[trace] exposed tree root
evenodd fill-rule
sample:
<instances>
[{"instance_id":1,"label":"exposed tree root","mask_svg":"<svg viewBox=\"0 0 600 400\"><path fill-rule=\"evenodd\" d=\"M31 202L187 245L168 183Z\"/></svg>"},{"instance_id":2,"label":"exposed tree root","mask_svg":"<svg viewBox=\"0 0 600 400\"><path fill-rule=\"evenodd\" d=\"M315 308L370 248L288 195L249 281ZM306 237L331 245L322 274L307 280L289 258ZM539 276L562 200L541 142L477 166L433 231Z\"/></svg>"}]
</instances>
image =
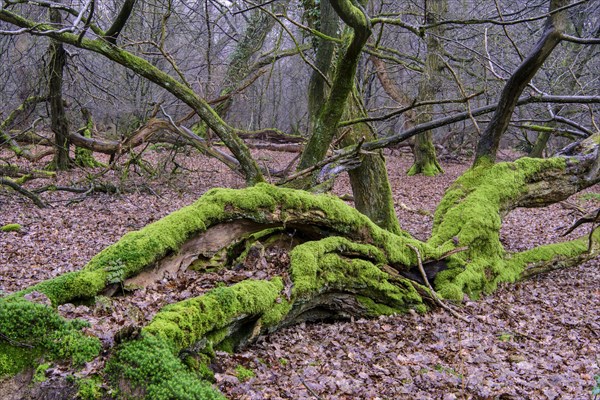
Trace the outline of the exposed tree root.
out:
<instances>
[{"instance_id":1,"label":"exposed tree root","mask_svg":"<svg viewBox=\"0 0 600 400\"><path fill-rule=\"evenodd\" d=\"M69 359L75 364L97 356L97 340L81 334L81 324L60 318L53 309L45 305L94 300L96 295L125 295L136 288L153 286L167 275L175 278L183 270L208 271L223 268L251 267L267 262L265 257L276 249L282 253L279 267L266 279L248 279L230 286L216 287L206 293L163 307L147 325L119 335L120 345L106 350L111 354L103 373L112 389L123 396L177 399L184 387L191 398L221 398L206 381L212 375L207 366L216 349L232 351L282 327L305 321L372 316L406 312L411 309L422 312L443 302L438 298L462 300L465 294L474 297L493 290L499 282L512 281L588 259L598 254L599 230L593 235L593 246L588 250L588 237L508 255L499 242L500 216L515 207L559 201L594 182L573 177L588 176L592 160L571 164L565 159L520 161L473 169L464 174L447 192L436 213L432 238L425 244L404 233L394 234L382 229L337 198L261 184L244 190L213 189L193 204L123 238L94 257L82 270L54 278L0 299L0 307L23 316L17 328L0 312L0 375L13 373L38 359ZM52 320L47 336L70 335L73 342L36 341L29 332L37 332L43 319ZM24 350L13 343L33 344L32 358L19 358ZM16 366L12 360L25 360Z\"/></svg>"}]
</instances>

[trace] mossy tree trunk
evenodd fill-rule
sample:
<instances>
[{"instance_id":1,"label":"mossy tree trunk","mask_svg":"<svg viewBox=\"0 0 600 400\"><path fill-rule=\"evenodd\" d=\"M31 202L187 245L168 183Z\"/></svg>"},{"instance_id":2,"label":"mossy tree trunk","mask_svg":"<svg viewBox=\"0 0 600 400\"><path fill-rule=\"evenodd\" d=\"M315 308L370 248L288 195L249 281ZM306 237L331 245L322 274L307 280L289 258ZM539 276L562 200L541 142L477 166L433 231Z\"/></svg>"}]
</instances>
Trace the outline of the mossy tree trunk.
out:
<instances>
[{"instance_id":1,"label":"mossy tree trunk","mask_svg":"<svg viewBox=\"0 0 600 400\"><path fill-rule=\"evenodd\" d=\"M225 77L220 92L220 96L224 96L234 91L247 76L250 72L250 63L252 58L262 47L267 36L272 30L275 24L275 19L260 9L256 9L252 14L243 36L238 42L229 62ZM223 118L230 109L233 100L230 96L227 99L216 106L215 109ZM283 7L280 3L277 7Z\"/></svg>"},{"instance_id":2,"label":"mossy tree trunk","mask_svg":"<svg viewBox=\"0 0 600 400\"><path fill-rule=\"evenodd\" d=\"M65 112L62 92L63 86L63 72L66 61L66 54L62 42L55 40L51 40L48 52L49 56L48 71L48 88L51 119L51 128L54 133L55 154L53 159L52 166L58 170L64 170L69 169L71 162L69 155L69 149L70 145L68 129L69 131L68 121ZM60 12L52 7L49 11L49 17L50 21L58 26L62 25L62 18Z\"/></svg>"},{"instance_id":3,"label":"mossy tree trunk","mask_svg":"<svg viewBox=\"0 0 600 400\"><path fill-rule=\"evenodd\" d=\"M236 349L282 327L299 322L336 318L366 317L417 310L422 313L435 304L418 271L418 256L437 292L446 299L461 301L465 294L474 297L494 291L499 282L510 282L595 257L600 253L600 230L595 230L590 243L588 235L575 240L515 253L506 252L499 239L502 215L517 207L538 207L559 201L600 181L598 145L593 138L568 149L560 157L548 159L527 159L470 169L449 188L436 211L432 236L427 242L418 241L405 232L394 233L384 230L337 198L262 184L242 190L214 189L192 204L136 232L127 233L121 240L99 253L80 271L62 275L0 299L0 376L10 375L42 359L48 362L71 360L73 369L98 356L101 348L98 339L80 331L85 324L60 318L52 306L78 301L93 301L99 294L127 296L131 291L154 286L166 276L194 270L198 275L211 268L236 268L240 265L260 265L271 254L288 254L278 273L268 279L244 281L163 307L141 330L119 335L119 346L104 348L109 357L105 369L94 378L111 388L113 396L151 397L159 399L186 398L221 398L205 379L210 378L209 361L216 349Z\"/></svg>"},{"instance_id":4,"label":"mossy tree trunk","mask_svg":"<svg viewBox=\"0 0 600 400\"><path fill-rule=\"evenodd\" d=\"M381 227L397 234L401 231L399 222L396 214L384 156L380 149L360 156L360 165L348 171L355 207ZM353 126L344 136L340 142L342 146L348 146L355 145L362 140L370 141L376 139L374 133L368 125L363 123ZM355 88L355 94L348 105L347 114L355 117L364 115L363 110L358 103L358 92Z\"/></svg>"},{"instance_id":5,"label":"mossy tree trunk","mask_svg":"<svg viewBox=\"0 0 600 400\"><path fill-rule=\"evenodd\" d=\"M202 295L165 306L145 325L108 343L102 356L109 358L96 375L97 389L110 388L112 396L163 399L183 398L206 399L223 397L205 381L210 375L208 364L216 348L233 350L282 327L302 321L400 313L412 309L422 312L433 306L432 296L418 270L420 258L428 278L443 298L459 301L494 291L499 282L510 282L598 256L600 252L600 230L575 240L515 253L506 252L500 241L501 218L516 207L539 207L560 201L600 181L599 137L592 137L549 159L522 159L512 163L493 164L489 143L481 145L488 163L477 162L448 189L436 211L432 235L426 242L418 241L405 232L385 230L337 198L261 184L242 190L213 189L196 202L136 232L127 233L121 240L99 253L79 271L65 274L0 299L0 376L10 375L42 361L71 364L73 370L101 354L100 339L81 330L87 324L61 318L54 307L69 302L92 302L100 295L127 294L154 284L166 275L193 270L200 274L208 268L233 268L244 262L257 266L271 250L285 253L280 271L268 279L250 279L228 286L218 286ZM317 144L330 144L341 115L334 105L345 106L353 85L354 74L339 76L339 71L355 71L357 58L348 56L361 49L369 34L365 14L350 1L332 1L335 9L354 30L354 36L338 68L332 91L319 117L320 123L334 122L333 127L316 126ZM214 113L212 122L219 121L215 112L174 80L149 67L143 60L135 58L134 70L152 79L165 78L166 85L198 108L198 112ZM132 57L112 45L84 39L79 43L125 63ZM2 8L0 18L36 29ZM56 36L77 45L77 36L58 32ZM325 154L308 156L304 161L311 165ZM229 129L219 122L215 127Z\"/></svg>"},{"instance_id":6,"label":"mossy tree trunk","mask_svg":"<svg viewBox=\"0 0 600 400\"><path fill-rule=\"evenodd\" d=\"M352 38L338 59L330 93L323 105L313 128L313 132L306 146L299 163L298 170L304 169L313 166L324 158L331 144L337 133L338 125L346 107L349 95L352 93L357 66L363 48L371 34L370 22L362 7L357 7L351 0L331 0L331 4L338 15L352 30Z\"/></svg>"},{"instance_id":7,"label":"mossy tree trunk","mask_svg":"<svg viewBox=\"0 0 600 400\"><path fill-rule=\"evenodd\" d=\"M395 212L391 190L384 158L381 151L377 151L370 154L362 155L360 165L348 171L356 208L371 219L380 227L396 233L400 232L400 226ZM323 131L318 131L324 122L320 120L326 107L335 107L328 102L335 87L328 91L325 78L333 74L334 82L338 80L339 69L342 63L347 62L348 54L340 50L337 59L337 68L332 68L335 43L320 38L317 42L316 63L317 71L312 72L309 88L309 113L313 135L322 135ZM336 37L338 26L338 17L332 3L326 1L320 3L320 27L323 33L330 37ZM372 140L376 138L367 124L359 124L344 132L340 142L341 146L348 146L356 144L362 140ZM355 67L349 82L350 88L349 98L345 103L345 110L338 118L338 122L342 115L353 117L364 116L359 100L359 94L354 81ZM353 33L348 29L343 39L349 47L354 39ZM337 136L337 127L331 132ZM327 142L325 150L330 146ZM310 151L307 147L304 152Z\"/></svg>"},{"instance_id":8,"label":"mossy tree trunk","mask_svg":"<svg viewBox=\"0 0 600 400\"><path fill-rule=\"evenodd\" d=\"M425 38L427 50L424 69L419 82L418 91L418 99L422 101L435 100L442 84L441 76L444 66L442 58L443 48L440 38L443 34L443 29L440 24L427 30ZM420 174L428 176L434 176L444 172L437 158L433 142L432 131L416 134L413 148L414 162L407 173L410 176ZM427 0L425 4L425 24L434 24L444 19L448 8L447 0ZM417 116L417 124L429 122L433 119L433 105L423 107L423 111Z\"/></svg>"},{"instance_id":9,"label":"mossy tree trunk","mask_svg":"<svg viewBox=\"0 0 600 400\"><path fill-rule=\"evenodd\" d=\"M331 76L331 67L336 47L336 44L332 41L321 38L314 39L316 44L315 66L318 70L311 73L308 90L308 97L309 127L310 131L309 134L313 132L314 128L317 124L318 118L329 93L326 78ZM335 39L338 35L339 23L339 17L335 11L330 1L321 1L319 4L319 30L324 34ZM310 12L313 10L308 10L304 12Z\"/></svg>"},{"instance_id":10,"label":"mossy tree trunk","mask_svg":"<svg viewBox=\"0 0 600 400\"><path fill-rule=\"evenodd\" d=\"M544 154L544 150L546 149L547 144L551 137L551 131L544 131L538 133L536 140L530 152L529 153L529 157L534 158L543 158Z\"/></svg>"},{"instance_id":11,"label":"mossy tree trunk","mask_svg":"<svg viewBox=\"0 0 600 400\"><path fill-rule=\"evenodd\" d=\"M97 167L105 165L98 161L94 158L92 150L84 147L77 146L75 150L75 164L81 167L88 168L92 168ZM93 118L90 112L87 108L82 108L81 110L85 123L84 127L79 130L79 132L83 138L91 139L95 130L95 126L93 120Z\"/></svg>"}]
</instances>

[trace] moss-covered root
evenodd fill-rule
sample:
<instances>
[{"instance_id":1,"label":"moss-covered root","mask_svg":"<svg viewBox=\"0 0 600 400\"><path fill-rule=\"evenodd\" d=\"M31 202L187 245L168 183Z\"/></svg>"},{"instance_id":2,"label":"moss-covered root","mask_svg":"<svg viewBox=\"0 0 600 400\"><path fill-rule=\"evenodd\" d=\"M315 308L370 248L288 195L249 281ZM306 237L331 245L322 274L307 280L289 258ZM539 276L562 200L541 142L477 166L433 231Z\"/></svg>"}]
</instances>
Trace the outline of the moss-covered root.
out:
<instances>
[{"instance_id":1,"label":"moss-covered root","mask_svg":"<svg viewBox=\"0 0 600 400\"><path fill-rule=\"evenodd\" d=\"M33 366L39 358L43 358L47 360L69 360L76 365L80 365L92 359L98 355L102 345L97 338L88 336L81 332L82 327L90 326L85 322L80 320L66 320L56 314L55 310L44 304L36 303L20 298L0 301L0 378L14 374L29 366Z\"/></svg>"},{"instance_id":2,"label":"moss-covered root","mask_svg":"<svg viewBox=\"0 0 600 400\"><path fill-rule=\"evenodd\" d=\"M281 278L264 281L248 280L229 287L219 287L202 296L165 306L142 331L139 339L121 345L108 363L107 371L114 387L124 396L135 396L156 399L188 398L193 399L215 398L219 396L203 379L207 379L206 357L214 356L213 349L233 350L237 345L249 342L259 335L296 322L328 317L371 316L403 312L409 309L427 310L414 284L398 275L391 276L380 268L387 260L385 252L371 245L359 244L340 237L329 237L324 239L299 245L292 251L290 259L290 282L285 286ZM183 361L180 354L187 354Z\"/></svg>"},{"instance_id":3,"label":"moss-covered root","mask_svg":"<svg viewBox=\"0 0 600 400\"><path fill-rule=\"evenodd\" d=\"M434 145L430 134L418 134L415 139L415 143L413 152L415 157L415 161L411 167L407 172L408 177L420 174L427 176L436 176L444 173L443 169L438 161Z\"/></svg>"},{"instance_id":4,"label":"moss-covered root","mask_svg":"<svg viewBox=\"0 0 600 400\"><path fill-rule=\"evenodd\" d=\"M421 174L425 176L429 176L431 177L439 175L444 173L443 169L437 160L433 160L433 161L425 163L414 163L411 167L407 172L407 176L413 176Z\"/></svg>"},{"instance_id":5,"label":"moss-covered root","mask_svg":"<svg viewBox=\"0 0 600 400\"><path fill-rule=\"evenodd\" d=\"M270 281L245 281L230 287L219 287L202 296L166 306L154 318L142 331L140 339L123 344L108 363L107 371L113 384L121 395L161 400L180 399L211 399L224 398L202 379L206 377L206 365L202 363L185 363L179 357L180 352L185 349L193 353L200 352L211 354L214 347L227 348L240 341L258 334L262 328L275 324L283 319L289 310L289 306L282 298L283 284L281 279L277 278Z\"/></svg>"},{"instance_id":6,"label":"moss-covered root","mask_svg":"<svg viewBox=\"0 0 600 400\"><path fill-rule=\"evenodd\" d=\"M587 234L574 240L542 246L522 252L511 254L508 259L506 264L506 268L510 268L517 272L522 280L539 274L562 268L574 266L597 257L600 255L600 228L596 228L591 237Z\"/></svg>"},{"instance_id":7,"label":"moss-covered root","mask_svg":"<svg viewBox=\"0 0 600 400\"><path fill-rule=\"evenodd\" d=\"M397 246L401 237L409 240L407 233L397 236L383 230L366 217L339 199L331 196L315 195L302 191L279 188L265 184L260 184L243 190L215 189L208 192L192 205L178 210L138 231L126 234L117 242L96 255L81 271L66 274L31 287L15 295L20 296L33 291L38 291L47 295L54 305L95 296L109 284L118 283L136 275L171 254L177 254L185 243L203 233L209 227L232 221L251 221L257 224L257 231L265 226L310 226L311 232L326 235L335 234L362 241L385 245L391 252L404 254L395 258L404 260L405 265L413 265L416 260L409 250Z\"/></svg>"},{"instance_id":8,"label":"moss-covered root","mask_svg":"<svg viewBox=\"0 0 600 400\"><path fill-rule=\"evenodd\" d=\"M547 249L541 249L539 253L532 252L517 257L507 263L507 255L500 241L501 216L518 207L539 207L562 200L593 183L585 180L586 169L579 163L573 163L566 158L540 159L523 158L511 163L503 163L474 167L463 174L446 192L435 213L433 231L428 244L435 247L451 243L469 248L458 255L463 261L451 263L451 268L439 274L436 278L436 286L443 297L461 300L464 294L476 297L482 292L488 293L494 291L498 282L511 282L520 278L524 267L524 260L519 268L517 260L542 254ZM568 258L569 249L562 258Z\"/></svg>"},{"instance_id":9,"label":"moss-covered root","mask_svg":"<svg viewBox=\"0 0 600 400\"><path fill-rule=\"evenodd\" d=\"M319 241L309 242L296 246L290 255L290 275L293 285L292 297L295 301L294 309L291 314L296 314L293 318L297 318L304 312L310 311L306 305L310 303L312 307L324 308L331 307L332 314L375 317L383 314L402 313L414 308L419 311L426 311L423 300L415 288L416 284L397 274L392 276L382 269L389 261L384 251L374 246L352 242L342 237L329 237ZM357 301L354 305L347 301L344 307L328 303L326 299L321 299L322 305L314 300L326 293L349 294Z\"/></svg>"}]
</instances>

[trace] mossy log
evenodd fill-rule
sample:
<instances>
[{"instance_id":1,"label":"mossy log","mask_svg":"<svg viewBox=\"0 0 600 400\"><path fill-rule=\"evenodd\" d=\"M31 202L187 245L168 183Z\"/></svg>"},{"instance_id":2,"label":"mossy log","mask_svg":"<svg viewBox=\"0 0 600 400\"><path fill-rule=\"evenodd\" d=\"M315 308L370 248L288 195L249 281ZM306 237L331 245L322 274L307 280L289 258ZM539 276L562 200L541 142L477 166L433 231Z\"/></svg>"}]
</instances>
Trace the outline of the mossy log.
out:
<instances>
[{"instance_id":1,"label":"mossy log","mask_svg":"<svg viewBox=\"0 0 600 400\"><path fill-rule=\"evenodd\" d=\"M250 279L228 286L219 286L202 295L163 307L146 326L117 340L120 344L107 349L101 357L109 357L100 376L111 389L110 396L161 399L184 398L222 398L209 382L211 373L207 366L216 349L234 350L282 327L299 322L337 318L366 317L410 311L424 312L434 304L417 268L420 255L429 278L443 298L461 300L465 294L474 297L494 290L497 284L518 279L597 256L599 233L595 231L590 248L587 237L514 254L506 253L498 239L502 215L519 206L540 206L560 200L598 181L588 177L596 162L589 156L547 159L528 159L471 169L458 179L447 192L436 213L432 237L424 243L403 232L396 234L382 229L337 198L263 184L242 190L212 189L194 203L136 232L127 233L121 240L99 253L80 271L62 275L0 299L0 376L10 375L39 361L70 361L75 369L100 353L100 341L84 332L85 322L64 320L54 309L58 304L93 300L99 293L108 296L118 293L125 296L140 286L151 286L168 274L175 275L183 269L194 269L199 274L210 268L234 268L241 263L251 264L273 249L283 249L288 256L278 272L267 279Z\"/></svg>"}]
</instances>

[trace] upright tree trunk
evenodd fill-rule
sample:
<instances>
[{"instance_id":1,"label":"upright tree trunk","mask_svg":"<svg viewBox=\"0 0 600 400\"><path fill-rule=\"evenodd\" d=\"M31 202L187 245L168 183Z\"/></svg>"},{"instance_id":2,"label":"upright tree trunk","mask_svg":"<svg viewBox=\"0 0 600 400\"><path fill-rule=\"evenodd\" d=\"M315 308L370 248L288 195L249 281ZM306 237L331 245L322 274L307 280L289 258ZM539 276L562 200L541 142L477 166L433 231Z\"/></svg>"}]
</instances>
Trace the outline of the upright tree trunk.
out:
<instances>
[{"instance_id":1,"label":"upright tree trunk","mask_svg":"<svg viewBox=\"0 0 600 400\"><path fill-rule=\"evenodd\" d=\"M382 152L378 151L362 157L360 166L348 172L353 193L355 206L359 211L366 215L379 226L392 232L400 233L400 226L395 211L384 158ZM330 75L333 56L335 48L334 44L325 40L318 40L316 65L320 72L314 71L311 77L309 88L309 112L313 134L318 134L321 113L326 103L327 89L325 80L321 74ZM323 0L320 4L320 26L323 33L329 36L335 36L338 28L338 17L331 3ZM344 147L354 144L363 139L372 140L376 137L366 124L361 124L352 127L350 132L346 133L341 143ZM361 108L357 101L359 95L354 84L354 72L351 81L353 94L348 102L345 112L348 116L356 116L362 113ZM344 53L339 53L338 62L343 62ZM336 69L335 74L339 74Z\"/></svg>"},{"instance_id":2,"label":"upright tree trunk","mask_svg":"<svg viewBox=\"0 0 600 400\"><path fill-rule=\"evenodd\" d=\"M268 14L257 8L252 15L242 38L237 44L229 62L225 78L220 92L220 96L224 96L230 93L237 88L244 79L248 76L251 58L261 49L267 36L272 30L276 20ZM226 116L232 103L232 98L228 97L226 100L218 104L215 109L222 117Z\"/></svg>"},{"instance_id":3,"label":"upright tree trunk","mask_svg":"<svg viewBox=\"0 0 600 400\"><path fill-rule=\"evenodd\" d=\"M551 136L551 132L546 131L544 132L539 132L535 142L529 154L529 157L534 158L543 158L543 153Z\"/></svg>"},{"instance_id":4,"label":"upright tree trunk","mask_svg":"<svg viewBox=\"0 0 600 400\"><path fill-rule=\"evenodd\" d=\"M51 39L48 52L50 57L48 68L49 90L49 96L51 119L51 128L55 136L55 153L52 166L58 170L65 170L69 168L70 164L69 154L68 123L65 113L62 93L63 79L63 72L66 60L66 54L62 43L56 40ZM59 10L50 7L49 16L51 22L60 25L62 20Z\"/></svg>"},{"instance_id":5,"label":"upright tree trunk","mask_svg":"<svg viewBox=\"0 0 600 400\"><path fill-rule=\"evenodd\" d=\"M348 171L356 209L367 216L379 226L393 233L400 234L401 230L399 221L395 212L391 187L389 181L384 157L381 150L362 155L361 164L356 168ZM359 124L352 127L351 131L342 139L341 144L347 146L358 143L363 138L368 141L377 139L367 124ZM356 117L363 114L362 110L356 102L357 96L350 101L347 111L349 115Z\"/></svg>"},{"instance_id":6,"label":"upright tree trunk","mask_svg":"<svg viewBox=\"0 0 600 400\"><path fill-rule=\"evenodd\" d=\"M344 22L353 29L352 40L338 60L330 94L324 104L314 127L314 131L305 148L298 166L298 171L312 166L324 158L331 143L337 133L338 124L345 109L349 95L353 90L356 71L361 52L371 33L370 21L365 13L350 0L330 0L334 9Z\"/></svg>"},{"instance_id":7,"label":"upright tree trunk","mask_svg":"<svg viewBox=\"0 0 600 400\"><path fill-rule=\"evenodd\" d=\"M330 41L319 38L316 41L317 47L316 52L315 65L319 71L313 71L309 82L308 97L308 106L310 125L309 124L310 134L314 131L318 118L328 95L328 89L326 80L323 76L330 76L331 66L336 45ZM330 1L320 1L320 31L326 35L332 37L338 37L339 19Z\"/></svg>"},{"instance_id":8,"label":"upright tree trunk","mask_svg":"<svg viewBox=\"0 0 600 400\"><path fill-rule=\"evenodd\" d=\"M424 70L419 83L418 94L418 99L422 101L429 100L435 100L437 93L440 89L441 83L441 74L443 67L441 56L443 48L439 38L443 29L440 25L429 29L426 35L427 52ZM414 163L408 171L408 175L422 174L428 176L434 176L444 172L437 159L431 131L416 135L413 149L414 159ZM447 11L447 0L426 0L425 19L425 24L432 24L443 19ZM422 111L417 118L416 124L426 123L432 120L433 106L424 106Z\"/></svg>"}]
</instances>

